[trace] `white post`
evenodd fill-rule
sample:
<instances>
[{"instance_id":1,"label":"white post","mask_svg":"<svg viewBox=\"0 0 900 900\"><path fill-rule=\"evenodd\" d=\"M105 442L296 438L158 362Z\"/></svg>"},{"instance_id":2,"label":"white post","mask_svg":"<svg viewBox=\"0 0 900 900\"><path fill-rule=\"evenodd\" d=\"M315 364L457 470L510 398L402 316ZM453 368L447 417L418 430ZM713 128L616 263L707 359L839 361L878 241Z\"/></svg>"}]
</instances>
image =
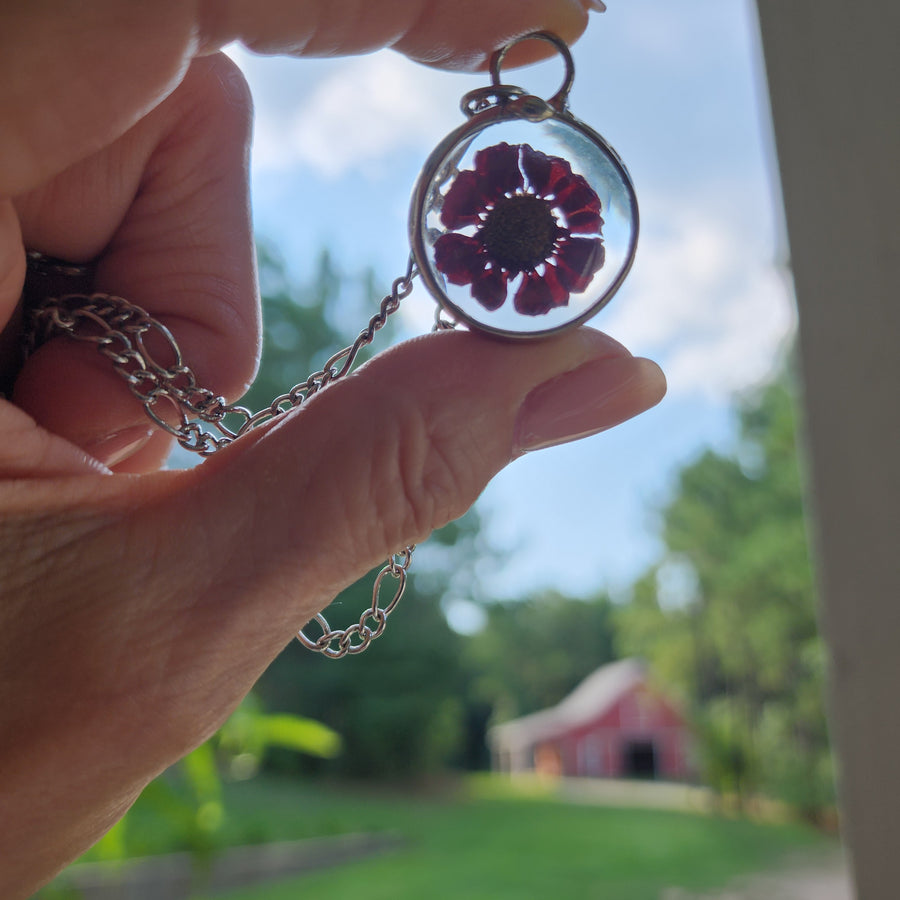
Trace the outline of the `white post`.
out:
<instances>
[{"instance_id":1,"label":"white post","mask_svg":"<svg viewBox=\"0 0 900 900\"><path fill-rule=\"evenodd\" d=\"M823 627L831 652L830 694L833 742L838 753L843 827L860 900L894 900L900 896L900 348L900 4L889 0L757 0L798 304L812 498L813 533L823 608Z\"/></svg>"}]
</instances>

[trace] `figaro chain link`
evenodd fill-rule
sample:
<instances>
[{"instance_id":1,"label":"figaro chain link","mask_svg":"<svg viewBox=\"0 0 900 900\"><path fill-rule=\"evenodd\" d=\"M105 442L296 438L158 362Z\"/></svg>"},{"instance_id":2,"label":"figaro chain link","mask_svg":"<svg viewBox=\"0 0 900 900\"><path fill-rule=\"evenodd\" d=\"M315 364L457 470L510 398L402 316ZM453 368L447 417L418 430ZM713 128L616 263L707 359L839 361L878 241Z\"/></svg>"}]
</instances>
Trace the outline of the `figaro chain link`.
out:
<instances>
[{"instance_id":1,"label":"figaro chain link","mask_svg":"<svg viewBox=\"0 0 900 900\"><path fill-rule=\"evenodd\" d=\"M183 361L181 349L169 329L140 307L120 297L102 293L76 293L42 299L29 309L25 329L25 354L29 354L54 336L63 334L75 340L95 345L143 406L150 419L186 449L207 458L246 433L301 405L306 399L350 372L360 351L372 342L375 335L411 292L418 271L411 257L405 274L395 279L390 292L382 300L378 311L351 344L333 355L321 369L273 400L269 406L255 413L241 406L227 403L224 398L199 385L195 374ZM296 637L307 648L333 659L362 652L385 631L386 620L404 594L414 544L391 556L375 578L371 604L357 622L344 629L333 629L321 613L313 618L323 633L313 640L300 629ZM31 253L28 264L40 274L67 275L83 274L83 268ZM382 586L389 577L394 583L392 595L385 605L381 605Z\"/></svg>"}]
</instances>

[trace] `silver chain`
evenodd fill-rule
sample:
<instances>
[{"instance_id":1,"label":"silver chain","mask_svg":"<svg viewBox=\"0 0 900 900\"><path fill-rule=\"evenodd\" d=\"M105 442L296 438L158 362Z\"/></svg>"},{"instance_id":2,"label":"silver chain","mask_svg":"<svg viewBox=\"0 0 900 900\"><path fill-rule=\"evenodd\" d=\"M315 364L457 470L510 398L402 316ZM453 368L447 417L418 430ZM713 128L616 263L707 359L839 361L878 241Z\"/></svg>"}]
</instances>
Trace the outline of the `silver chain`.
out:
<instances>
[{"instance_id":1,"label":"silver chain","mask_svg":"<svg viewBox=\"0 0 900 900\"><path fill-rule=\"evenodd\" d=\"M275 399L256 414L198 385L194 372L184 363L180 347L169 329L140 307L124 299L104 293L74 294L43 298L29 309L25 330L26 355L57 334L63 334L78 341L94 344L144 407L150 419L186 449L207 458L246 433L301 405L305 400L350 372L360 351L372 342L375 335L411 292L417 270L411 257L405 274L395 279L390 293L383 298L378 311L350 345L333 355L320 370ZM332 629L321 613L313 618L323 633L313 641L300 629L296 636L305 647L333 659L362 652L385 631L386 620L404 594L414 544L391 556L375 578L371 604L357 622L344 629ZM66 276L84 275L87 269L31 253L28 266L39 275ZM381 606L382 585L388 577L396 583L389 601Z\"/></svg>"}]
</instances>

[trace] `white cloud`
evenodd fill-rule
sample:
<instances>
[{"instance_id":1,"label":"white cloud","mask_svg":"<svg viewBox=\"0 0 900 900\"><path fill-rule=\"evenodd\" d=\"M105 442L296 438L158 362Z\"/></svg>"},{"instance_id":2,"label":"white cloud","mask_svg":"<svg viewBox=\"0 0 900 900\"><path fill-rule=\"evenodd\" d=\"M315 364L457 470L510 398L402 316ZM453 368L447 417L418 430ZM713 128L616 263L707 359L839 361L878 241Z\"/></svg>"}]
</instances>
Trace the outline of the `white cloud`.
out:
<instances>
[{"instance_id":1,"label":"white cloud","mask_svg":"<svg viewBox=\"0 0 900 900\"><path fill-rule=\"evenodd\" d=\"M789 286L776 267L766 240L753 237L754 230L737 216L724 215L716 205L695 203L688 208L652 197L644 206L654 210L653 218L666 226L642 237L637 261L621 297L613 301L600 325L637 352L657 357L667 372L671 394L698 395L717 402L770 376L780 351L795 328L795 313Z\"/></svg>"},{"instance_id":2,"label":"white cloud","mask_svg":"<svg viewBox=\"0 0 900 900\"><path fill-rule=\"evenodd\" d=\"M458 106L459 97L473 85L471 77L453 76L417 65L389 51L330 63L326 76L311 85L306 75L309 69L281 64L279 84L261 74L262 65L272 65L268 60L258 64L256 59L238 49L232 54L250 81L257 111L254 140L254 167L286 171L299 163L327 178L337 178L353 170L387 164L393 152L419 148L428 149L464 120ZM285 105L286 80L294 81L291 105Z\"/></svg>"}]
</instances>

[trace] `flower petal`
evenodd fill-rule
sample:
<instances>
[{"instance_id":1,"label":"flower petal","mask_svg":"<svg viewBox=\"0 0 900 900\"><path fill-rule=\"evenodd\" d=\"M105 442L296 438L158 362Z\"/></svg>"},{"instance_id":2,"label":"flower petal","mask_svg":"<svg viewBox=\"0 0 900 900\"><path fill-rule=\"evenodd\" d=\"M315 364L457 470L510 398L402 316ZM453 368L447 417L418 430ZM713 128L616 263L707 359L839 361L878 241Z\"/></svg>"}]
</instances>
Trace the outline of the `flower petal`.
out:
<instances>
[{"instance_id":1,"label":"flower petal","mask_svg":"<svg viewBox=\"0 0 900 900\"><path fill-rule=\"evenodd\" d=\"M563 285L558 277L558 270L553 266L548 264L545 269L544 280L550 291L552 303L554 307L558 307L568 305L569 295L568 289Z\"/></svg>"},{"instance_id":2,"label":"flower petal","mask_svg":"<svg viewBox=\"0 0 900 900\"><path fill-rule=\"evenodd\" d=\"M550 156L534 149L529 144L522 144L522 168L536 194L543 197L554 194L559 182L572 174L570 164L560 157Z\"/></svg>"},{"instance_id":3,"label":"flower petal","mask_svg":"<svg viewBox=\"0 0 900 900\"><path fill-rule=\"evenodd\" d=\"M514 308L521 314L533 316L547 314L552 308L567 305L569 294L558 281L555 268L547 265L545 275L539 275L535 273L526 274L514 300Z\"/></svg>"},{"instance_id":4,"label":"flower petal","mask_svg":"<svg viewBox=\"0 0 900 900\"><path fill-rule=\"evenodd\" d=\"M524 181L519 166L519 145L511 145L505 142L482 149L474 155L475 171L484 179L486 195L490 201L498 199L505 194L514 192L523 185Z\"/></svg>"},{"instance_id":5,"label":"flower petal","mask_svg":"<svg viewBox=\"0 0 900 900\"><path fill-rule=\"evenodd\" d=\"M494 310L500 307L505 301L507 297L507 275L503 270L497 267L487 269L472 283L471 294L482 306L489 310Z\"/></svg>"},{"instance_id":6,"label":"flower petal","mask_svg":"<svg viewBox=\"0 0 900 900\"><path fill-rule=\"evenodd\" d=\"M480 214L485 212L489 200L485 195L485 181L479 174L471 170L464 170L457 175L444 198L441 210L441 221L445 227L454 230L481 223Z\"/></svg>"},{"instance_id":7,"label":"flower petal","mask_svg":"<svg viewBox=\"0 0 900 900\"><path fill-rule=\"evenodd\" d=\"M560 242L555 256L558 272L558 279L563 288L570 292L579 293L587 289L595 273L603 266L605 259L605 247L600 239L571 237Z\"/></svg>"},{"instance_id":8,"label":"flower petal","mask_svg":"<svg viewBox=\"0 0 900 900\"><path fill-rule=\"evenodd\" d=\"M570 231L599 234L603 221L600 215L601 200L581 175L572 174L562 183L557 186L556 197L556 205L562 212L567 226Z\"/></svg>"},{"instance_id":9,"label":"flower petal","mask_svg":"<svg viewBox=\"0 0 900 900\"><path fill-rule=\"evenodd\" d=\"M445 275L449 282L456 285L471 284L482 275L486 267L487 259L480 242L476 238L456 233L440 235L434 246L434 259L436 268Z\"/></svg>"}]
</instances>

